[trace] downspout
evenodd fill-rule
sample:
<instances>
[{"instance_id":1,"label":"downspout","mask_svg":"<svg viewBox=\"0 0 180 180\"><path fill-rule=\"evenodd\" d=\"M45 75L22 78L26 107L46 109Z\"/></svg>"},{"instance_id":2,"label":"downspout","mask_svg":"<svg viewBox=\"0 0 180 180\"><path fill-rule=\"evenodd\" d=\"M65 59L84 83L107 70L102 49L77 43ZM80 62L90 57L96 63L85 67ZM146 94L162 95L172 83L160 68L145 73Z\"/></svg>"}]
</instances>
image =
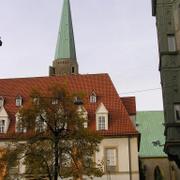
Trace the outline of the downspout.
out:
<instances>
[{"instance_id":1,"label":"downspout","mask_svg":"<svg viewBox=\"0 0 180 180\"><path fill-rule=\"evenodd\" d=\"M131 148L130 137L128 137L128 144L129 158L129 174L130 180L132 180L132 169L131 164L132 166L131 159L132 161L131 152Z\"/></svg>"}]
</instances>

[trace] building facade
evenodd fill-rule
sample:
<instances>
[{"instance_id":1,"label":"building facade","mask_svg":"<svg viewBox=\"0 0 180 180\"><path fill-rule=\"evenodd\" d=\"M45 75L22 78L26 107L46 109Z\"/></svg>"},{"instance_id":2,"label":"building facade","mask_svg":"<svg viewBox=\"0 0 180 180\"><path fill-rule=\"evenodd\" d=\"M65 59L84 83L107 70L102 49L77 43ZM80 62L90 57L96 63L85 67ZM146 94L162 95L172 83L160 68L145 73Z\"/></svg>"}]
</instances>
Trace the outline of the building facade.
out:
<instances>
[{"instance_id":1,"label":"building facade","mask_svg":"<svg viewBox=\"0 0 180 180\"><path fill-rule=\"evenodd\" d=\"M14 138L19 129L17 128L18 118L17 114L20 108L28 102L30 93L34 88L46 94L49 88L54 85L59 85L61 88L65 83L67 89L70 93L81 92L85 95L84 99L85 99L82 107L86 113L87 121L86 127L96 131L103 136L103 139L99 146L99 151L95 155L95 162L103 161L104 163L103 167L104 173L103 177L93 179L98 180L98 179L105 180L109 179L116 180L139 180L138 150L139 134L133 122L136 114L135 97L126 97L120 98L108 74L97 74L79 75L78 66L76 55L74 39L70 6L69 0L64 0L63 8L56 49L55 56L52 67L50 67L49 76L43 77L24 78L0 79L0 144L1 148L5 147L7 142ZM20 179L25 179L25 168L21 163L19 167L19 173L23 177ZM25 130L20 132L26 134Z\"/></svg>"},{"instance_id":2,"label":"building facade","mask_svg":"<svg viewBox=\"0 0 180 180\"><path fill-rule=\"evenodd\" d=\"M165 133L166 139L164 149L170 159L175 160L179 167L180 165L180 107L180 50L180 0L152 0L152 13L156 18L156 22L158 35L159 53L159 57L160 61L159 64L159 68L161 76L161 82L162 88L164 109L165 121Z\"/></svg>"}]
</instances>

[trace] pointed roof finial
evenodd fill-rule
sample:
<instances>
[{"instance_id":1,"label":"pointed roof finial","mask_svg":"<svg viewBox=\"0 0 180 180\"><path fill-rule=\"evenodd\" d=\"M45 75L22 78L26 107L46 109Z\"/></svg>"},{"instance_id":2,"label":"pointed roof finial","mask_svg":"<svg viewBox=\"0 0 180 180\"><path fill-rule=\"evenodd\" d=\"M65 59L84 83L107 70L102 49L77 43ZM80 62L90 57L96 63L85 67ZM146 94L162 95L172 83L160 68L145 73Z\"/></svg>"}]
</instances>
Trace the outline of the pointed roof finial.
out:
<instances>
[{"instance_id":1,"label":"pointed roof finial","mask_svg":"<svg viewBox=\"0 0 180 180\"><path fill-rule=\"evenodd\" d=\"M58 38L56 48L55 56L55 60L58 59L67 59L65 58L71 59L76 61L76 55L74 39L73 28L72 23L71 12L69 0L64 0L63 8L62 13L60 25L58 34Z\"/></svg>"}]
</instances>

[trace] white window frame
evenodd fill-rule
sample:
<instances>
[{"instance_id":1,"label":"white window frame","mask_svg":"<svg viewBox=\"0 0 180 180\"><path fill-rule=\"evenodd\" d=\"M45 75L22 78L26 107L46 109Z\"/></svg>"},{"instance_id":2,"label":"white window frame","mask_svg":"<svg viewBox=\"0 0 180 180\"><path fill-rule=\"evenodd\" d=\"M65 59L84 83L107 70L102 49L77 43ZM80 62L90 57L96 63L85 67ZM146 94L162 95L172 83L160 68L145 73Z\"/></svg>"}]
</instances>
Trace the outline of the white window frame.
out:
<instances>
[{"instance_id":1,"label":"white window frame","mask_svg":"<svg viewBox=\"0 0 180 180\"><path fill-rule=\"evenodd\" d=\"M17 96L16 99L16 106L18 107L22 106L22 102L23 100L21 96Z\"/></svg>"},{"instance_id":2,"label":"white window frame","mask_svg":"<svg viewBox=\"0 0 180 180\"><path fill-rule=\"evenodd\" d=\"M105 149L105 159L106 163L105 161L106 169L105 167L106 171L107 172L116 172L118 169L118 152L116 147L109 147Z\"/></svg>"},{"instance_id":3,"label":"white window frame","mask_svg":"<svg viewBox=\"0 0 180 180\"><path fill-rule=\"evenodd\" d=\"M175 121L180 123L180 103L176 103L175 105L174 103L174 109Z\"/></svg>"},{"instance_id":4,"label":"white window frame","mask_svg":"<svg viewBox=\"0 0 180 180\"><path fill-rule=\"evenodd\" d=\"M117 149L115 148L107 148L106 151L106 158L107 166L115 166L113 167L117 166Z\"/></svg>"},{"instance_id":5,"label":"white window frame","mask_svg":"<svg viewBox=\"0 0 180 180\"><path fill-rule=\"evenodd\" d=\"M98 130L105 130L106 128L106 117L103 115L102 115L98 117Z\"/></svg>"},{"instance_id":6,"label":"white window frame","mask_svg":"<svg viewBox=\"0 0 180 180\"><path fill-rule=\"evenodd\" d=\"M53 105L57 105L58 103L58 99L57 98L53 98L52 101L52 102Z\"/></svg>"},{"instance_id":7,"label":"white window frame","mask_svg":"<svg viewBox=\"0 0 180 180\"><path fill-rule=\"evenodd\" d=\"M87 121L83 123L84 128L88 128L88 122Z\"/></svg>"},{"instance_id":8,"label":"white window frame","mask_svg":"<svg viewBox=\"0 0 180 180\"><path fill-rule=\"evenodd\" d=\"M96 92L92 92L90 96L90 100L89 98L90 102L91 103L96 103L97 101L97 97L95 93Z\"/></svg>"},{"instance_id":9,"label":"white window frame","mask_svg":"<svg viewBox=\"0 0 180 180\"><path fill-rule=\"evenodd\" d=\"M26 132L26 128L23 126L21 122L18 122L16 126L16 132L19 133L25 133Z\"/></svg>"},{"instance_id":10,"label":"white window frame","mask_svg":"<svg viewBox=\"0 0 180 180\"><path fill-rule=\"evenodd\" d=\"M0 133L5 133L5 120L1 119L3 120L0 120Z\"/></svg>"}]
</instances>

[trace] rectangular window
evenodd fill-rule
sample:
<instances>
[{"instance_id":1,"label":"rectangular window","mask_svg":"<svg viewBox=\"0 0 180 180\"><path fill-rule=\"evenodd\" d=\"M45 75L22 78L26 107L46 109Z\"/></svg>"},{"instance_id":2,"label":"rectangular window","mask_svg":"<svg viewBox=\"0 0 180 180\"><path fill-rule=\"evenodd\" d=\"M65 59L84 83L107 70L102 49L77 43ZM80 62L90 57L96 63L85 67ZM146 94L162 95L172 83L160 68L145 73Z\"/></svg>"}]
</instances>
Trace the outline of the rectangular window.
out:
<instances>
[{"instance_id":1,"label":"rectangular window","mask_svg":"<svg viewBox=\"0 0 180 180\"><path fill-rule=\"evenodd\" d=\"M175 116L175 120L180 122L180 104L175 104L174 107Z\"/></svg>"},{"instance_id":2,"label":"rectangular window","mask_svg":"<svg viewBox=\"0 0 180 180\"><path fill-rule=\"evenodd\" d=\"M91 95L90 98L90 103L96 103L96 96L95 95Z\"/></svg>"},{"instance_id":3,"label":"rectangular window","mask_svg":"<svg viewBox=\"0 0 180 180\"><path fill-rule=\"evenodd\" d=\"M98 121L98 130L105 130L105 116L99 116Z\"/></svg>"},{"instance_id":4,"label":"rectangular window","mask_svg":"<svg viewBox=\"0 0 180 180\"><path fill-rule=\"evenodd\" d=\"M5 120L0 120L0 133L4 133L5 127Z\"/></svg>"},{"instance_id":5,"label":"rectangular window","mask_svg":"<svg viewBox=\"0 0 180 180\"><path fill-rule=\"evenodd\" d=\"M17 124L16 128L16 132L21 133L25 133L26 132L26 128L24 127L22 122L20 121L18 121Z\"/></svg>"},{"instance_id":6,"label":"rectangular window","mask_svg":"<svg viewBox=\"0 0 180 180\"><path fill-rule=\"evenodd\" d=\"M75 72L75 68L76 67L72 66L72 74L76 73Z\"/></svg>"},{"instance_id":7,"label":"rectangular window","mask_svg":"<svg viewBox=\"0 0 180 180\"><path fill-rule=\"evenodd\" d=\"M52 99L52 104L54 105L58 104L58 99Z\"/></svg>"},{"instance_id":8,"label":"rectangular window","mask_svg":"<svg viewBox=\"0 0 180 180\"><path fill-rule=\"evenodd\" d=\"M16 101L16 106L19 106L17 107L22 106L22 99L21 98L17 98Z\"/></svg>"},{"instance_id":9,"label":"rectangular window","mask_svg":"<svg viewBox=\"0 0 180 180\"><path fill-rule=\"evenodd\" d=\"M168 51L171 52L175 52L176 50L176 44L175 35L173 34L169 34L168 36L167 34L168 42Z\"/></svg>"},{"instance_id":10,"label":"rectangular window","mask_svg":"<svg viewBox=\"0 0 180 180\"><path fill-rule=\"evenodd\" d=\"M107 149L106 150L106 168L108 172L112 172L116 171L117 167L116 169L117 165L117 149L115 148L109 148Z\"/></svg>"}]
</instances>

